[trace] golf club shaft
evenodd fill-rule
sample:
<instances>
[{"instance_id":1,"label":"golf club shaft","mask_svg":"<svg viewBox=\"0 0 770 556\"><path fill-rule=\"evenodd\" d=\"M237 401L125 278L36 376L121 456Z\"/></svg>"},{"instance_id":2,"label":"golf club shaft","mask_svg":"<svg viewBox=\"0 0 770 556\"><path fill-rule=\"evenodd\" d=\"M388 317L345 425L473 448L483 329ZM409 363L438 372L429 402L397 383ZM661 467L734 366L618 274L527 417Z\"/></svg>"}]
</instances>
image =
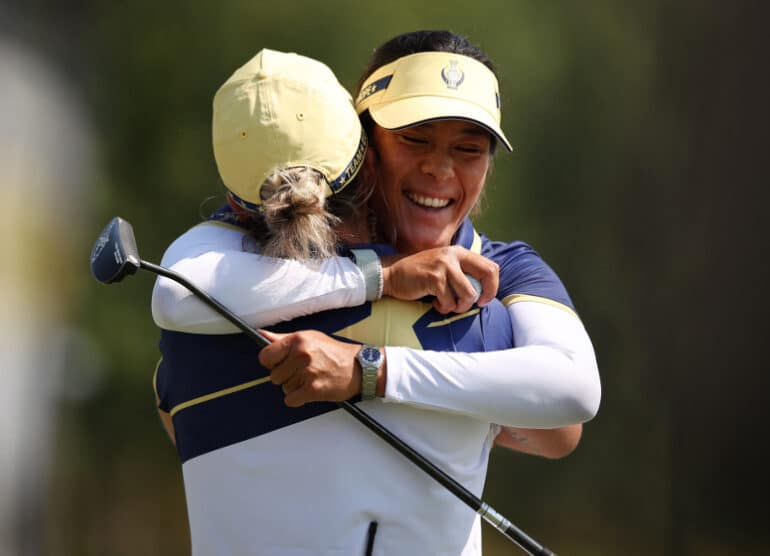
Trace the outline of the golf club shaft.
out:
<instances>
[{"instance_id":1,"label":"golf club shaft","mask_svg":"<svg viewBox=\"0 0 770 556\"><path fill-rule=\"evenodd\" d=\"M392 433L375 419L349 401L337 402L347 412L394 448L453 494L482 517L488 523L511 540L528 553L537 556L555 556L553 552L538 543L487 504L470 492L466 488Z\"/></svg>"},{"instance_id":2,"label":"golf club shaft","mask_svg":"<svg viewBox=\"0 0 770 556\"><path fill-rule=\"evenodd\" d=\"M141 268L170 279L179 283L184 286L209 306L236 326L248 336L260 345L264 347L270 344L269 340L259 333L247 323L211 296L203 291L193 284L182 275L155 264L140 259L140 266Z\"/></svg>"},{"instance_id":3,"label":"golf club shaft","mask_svg":"<svg viewBox=\"0 0 770 556\"><path fill-rule=\"evenodd\" d=\"M395 435L372 417L349 401L336 402L344 410L377 435L448 490L477 513L486 521L528 553L534 556L555 556L553 552L544 547L515 526L490 506L474 495L458 482ZM267 346L271 342L222 304L187 280L184 276L160 266L140 260L141 268L180 283L261 346Z\"/></svg>"}]
</instances>

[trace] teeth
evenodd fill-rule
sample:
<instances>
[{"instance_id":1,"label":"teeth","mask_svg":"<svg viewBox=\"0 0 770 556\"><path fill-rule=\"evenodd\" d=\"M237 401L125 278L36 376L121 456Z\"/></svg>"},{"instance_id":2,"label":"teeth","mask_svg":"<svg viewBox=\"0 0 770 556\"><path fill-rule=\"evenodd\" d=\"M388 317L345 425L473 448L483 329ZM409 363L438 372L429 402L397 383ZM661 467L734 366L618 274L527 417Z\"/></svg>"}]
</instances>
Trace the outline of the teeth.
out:
<instances>
[{"instance_id":1,"label":"teeth","mask_svg":"<svg viewBox=\"0 0 770 556\"><path fill-rule=\"evenodd\" d=\"M432 198L416 195L412 193L406 193L406 196L412 201L419 205L428 207L433 208L441 208L446 207L450 203L450 199L444 199Z\"/></svg>"}]
</instances>

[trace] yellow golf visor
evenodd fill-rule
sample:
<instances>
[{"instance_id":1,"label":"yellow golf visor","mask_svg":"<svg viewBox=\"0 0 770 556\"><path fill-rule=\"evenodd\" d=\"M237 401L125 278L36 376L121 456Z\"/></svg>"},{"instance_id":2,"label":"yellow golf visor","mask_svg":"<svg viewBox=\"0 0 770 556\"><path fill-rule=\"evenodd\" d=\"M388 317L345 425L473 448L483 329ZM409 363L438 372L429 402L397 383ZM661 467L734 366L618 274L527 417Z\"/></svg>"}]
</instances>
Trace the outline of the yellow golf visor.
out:
<instances>
[{"instance_id":1,"label":"yellow golf visor","mask_svg":"<svg viewBox=\"0 0 770 556\"><path fill-rule=\"evenodd\" d=\"M472 121L485 128L502 142L508 150L513 151L500 126L501 118L499 89L497 80L493 72L482 63L470 57L446 52L423 52L402 57L376 70L363 84L356 101L356 111L360 114L367 110L376 123L386 129L400 129L436 120L449 119L460 119Z\"/></svg>"}]
</instances>

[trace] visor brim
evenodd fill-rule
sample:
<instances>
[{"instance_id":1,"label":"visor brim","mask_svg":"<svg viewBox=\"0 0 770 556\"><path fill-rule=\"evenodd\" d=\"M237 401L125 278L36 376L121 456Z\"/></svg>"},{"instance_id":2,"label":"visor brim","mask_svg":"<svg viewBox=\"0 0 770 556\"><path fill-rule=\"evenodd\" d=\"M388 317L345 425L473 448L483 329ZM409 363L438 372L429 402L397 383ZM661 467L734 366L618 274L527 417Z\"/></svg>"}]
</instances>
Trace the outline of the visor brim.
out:
<instances>
[{"instance_id":1,"label":"visor brim","mask_svg":"<svg viewBox=\"0 0 770 556\"><path fill-rule=\"evenodd\" d=\"M373 120L381 127L391 130L401 129L433 121L458 119L473 122L484 128L497 138L509 151L513 151L512 146L493 117L482 108L467 101L453 98L430 96L417 96L377 105L369 106L368 110Z\"/></svg>"}]
</instances>

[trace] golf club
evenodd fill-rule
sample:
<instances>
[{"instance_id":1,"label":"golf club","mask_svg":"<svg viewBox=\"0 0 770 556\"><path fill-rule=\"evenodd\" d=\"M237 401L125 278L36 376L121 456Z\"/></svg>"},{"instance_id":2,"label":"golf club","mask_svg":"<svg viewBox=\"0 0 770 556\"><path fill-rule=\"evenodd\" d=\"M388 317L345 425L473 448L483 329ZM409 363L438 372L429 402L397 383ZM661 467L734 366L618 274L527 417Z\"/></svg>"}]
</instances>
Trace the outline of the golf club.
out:
<instances>
[{"instance_id":1,"label":"golf club","mask_svg":"<svg viewBox=\"0 0 770 556\"><path fill-rule=\"evenodd\" d=\"M95 243L90 256L91 271L97 281L108 284L117 282L141 269L166 277L183 285L213 309L236 326L249 337L262 346L269 345L269 341L219 302L198 288L178 273L140 259L131 223L119 217L115 217L106 226ZM527 553L534 556L555 556L553 552L541 545L439 468L392 433L369 415L350 402L337 402L340 407L398 451L476 512L487 522Z\"/></svg>"}]
</instances>

